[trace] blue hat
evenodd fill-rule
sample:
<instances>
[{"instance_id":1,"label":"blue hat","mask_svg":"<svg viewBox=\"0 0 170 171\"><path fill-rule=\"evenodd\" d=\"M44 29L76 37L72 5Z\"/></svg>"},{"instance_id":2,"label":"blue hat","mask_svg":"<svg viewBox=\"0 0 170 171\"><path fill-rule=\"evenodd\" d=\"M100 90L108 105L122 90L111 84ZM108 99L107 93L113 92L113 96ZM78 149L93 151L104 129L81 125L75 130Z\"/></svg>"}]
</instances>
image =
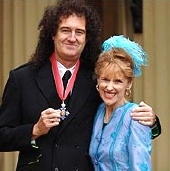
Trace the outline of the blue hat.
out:
<instances>
[{"instance_id":1,"label":"blue hat","mask_svg":"<svg viewBox=\"0 0 170 171\"><path fill-rule=\"evenodd\" d=\"M129 54L133 61L134 65L134 70L133 72L135 77L137 77L141 75L142 74L141 70L141 66L146 66L148 59L147 61L148 56L147 54L139 44L130 40L126 38L122 35L118 35L120 36L113 36L103 42L102 47L103 52L110 50L114 48L121 48L125 50L125 52Z\"/></svg>"}]
</instances>

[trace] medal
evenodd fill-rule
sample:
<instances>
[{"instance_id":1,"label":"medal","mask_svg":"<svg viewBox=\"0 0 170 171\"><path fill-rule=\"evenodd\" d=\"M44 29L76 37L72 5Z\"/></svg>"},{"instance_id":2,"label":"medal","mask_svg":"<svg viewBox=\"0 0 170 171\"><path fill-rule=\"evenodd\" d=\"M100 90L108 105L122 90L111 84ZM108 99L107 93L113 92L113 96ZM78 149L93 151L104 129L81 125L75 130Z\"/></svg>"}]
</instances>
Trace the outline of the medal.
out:
<instances>
[{"instance_id":1,"label":"medal","mask_svg":"<svg viewBox=\"0 0 170 171\"><path fill-rule=\"evenodd\" d=\"M61 113L61 118L62 120L66 119L66 117L71 113L67 110L65 102L63 101L65 100L72 89L74 84L75 78L76 80L76 75L80 64L79 59L77 62L75 66L75 69L65 90L65 93L64 90L63 84L61 78L61 77L58 70L56 56L55 58L55 54L54 52L50 58L50 61L52 65L52 69L55 82L56 88L56 89L61 100L62 100L61 107L60 109L62 114Z\"/></svg>"},{"instance_id":2,"label":"medal","mask_svg":"<svg viewBox=\"0 0 170 171\"><path fill-rule=\"evenodd\" d=\"M61 108L60 109L62 113L61 115L61 119L64 120L66 117L67 116L70 114L68 110L66 108L66 103L65 105L64 100L61 105Z\"/></svg>"}]
</instances>

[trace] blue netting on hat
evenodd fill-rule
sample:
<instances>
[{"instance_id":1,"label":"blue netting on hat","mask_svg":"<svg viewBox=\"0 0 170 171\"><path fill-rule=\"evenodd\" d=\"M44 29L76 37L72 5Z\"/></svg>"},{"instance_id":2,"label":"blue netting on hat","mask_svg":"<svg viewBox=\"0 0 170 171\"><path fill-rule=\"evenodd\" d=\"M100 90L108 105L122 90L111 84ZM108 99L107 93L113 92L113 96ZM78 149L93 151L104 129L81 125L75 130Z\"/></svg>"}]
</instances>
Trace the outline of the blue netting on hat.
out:
<instances>
[{"instance_id":1,"label":"blue netting on hat","mask_svg":"<svg viewBox=\"0 0 170 171\"><path fill-rule=\"evenodd\" d=\"M148 56L147 54L139 44L130 40L128 39L130 38L126 38L122 35L118 35L120 36L115 36L108 38L110 39L105 40L103 44L102 45L102 50L105 51L111 50L113 48L121 48L125 50L131 57L134 63L134 76L137 77L141 75L142 74L141 70L141 66L146 66L148 61L148 59L147 61Z\"/></svg>"}]
</instances>

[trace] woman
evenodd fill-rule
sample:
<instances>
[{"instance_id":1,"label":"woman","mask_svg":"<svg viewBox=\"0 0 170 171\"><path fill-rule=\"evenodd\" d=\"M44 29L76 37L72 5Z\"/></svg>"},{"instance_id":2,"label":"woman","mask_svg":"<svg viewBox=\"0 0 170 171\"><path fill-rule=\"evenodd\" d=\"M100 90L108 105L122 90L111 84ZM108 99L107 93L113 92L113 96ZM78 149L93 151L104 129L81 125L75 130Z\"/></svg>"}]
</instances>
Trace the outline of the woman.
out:
<instances>
[{"instance_id":1,"label":"woman","mask_svg":"<svg viewBox=\"0 0 170 171\"><path fill-rule=\"evenodd\" d=\"M94 121L94 125L93 130L90 147L90 154L95 170L96 171L128 171L147 171L151 170L151 128L147 126L142 125L137 121L132 120L131 116L130 116L132 109L138 105L134 103L128 101L129 95L130 97L133 78L141 75L141 66L146 65L147 63L147 55L144 51L141 46L134 42L133 42L121 35L122 36L114 36L105 41L103 45L104 50L101 54L96 64L95 71L95 75L97 79L97 85L96 87L103 101L103 102L99 107Z\"/></svg>"}]
</instances>

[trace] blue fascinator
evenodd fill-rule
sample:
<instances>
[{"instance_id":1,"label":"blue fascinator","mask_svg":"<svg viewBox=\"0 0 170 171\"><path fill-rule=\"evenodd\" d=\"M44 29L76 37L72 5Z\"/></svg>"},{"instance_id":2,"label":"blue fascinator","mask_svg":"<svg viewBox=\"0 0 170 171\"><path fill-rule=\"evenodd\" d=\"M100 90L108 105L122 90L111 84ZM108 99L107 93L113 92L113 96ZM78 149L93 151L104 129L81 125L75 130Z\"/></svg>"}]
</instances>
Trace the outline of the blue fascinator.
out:
<instances>
[{"instance_id":1,"label":"blue fascinator","mask_svg":"<svg viewBox=\"0 0 170 171\"><path fill-rule=\"evenodd\" d=\"M102 45L102 50L103 52L108 51L114 48L120 48L124 49L126 53L128 53L131 57L133 61L134 65L134 70L133 72L135 77L137 77L141 75L142 74L141 70L141 66L146 66L148 59L147 61L148 56L147 54L139 44L130 40L126 38L122 35L118 35L120 36L115 36L108 38L110 39L105 40L103 44Z\"/></svg>"}]
</instances>

